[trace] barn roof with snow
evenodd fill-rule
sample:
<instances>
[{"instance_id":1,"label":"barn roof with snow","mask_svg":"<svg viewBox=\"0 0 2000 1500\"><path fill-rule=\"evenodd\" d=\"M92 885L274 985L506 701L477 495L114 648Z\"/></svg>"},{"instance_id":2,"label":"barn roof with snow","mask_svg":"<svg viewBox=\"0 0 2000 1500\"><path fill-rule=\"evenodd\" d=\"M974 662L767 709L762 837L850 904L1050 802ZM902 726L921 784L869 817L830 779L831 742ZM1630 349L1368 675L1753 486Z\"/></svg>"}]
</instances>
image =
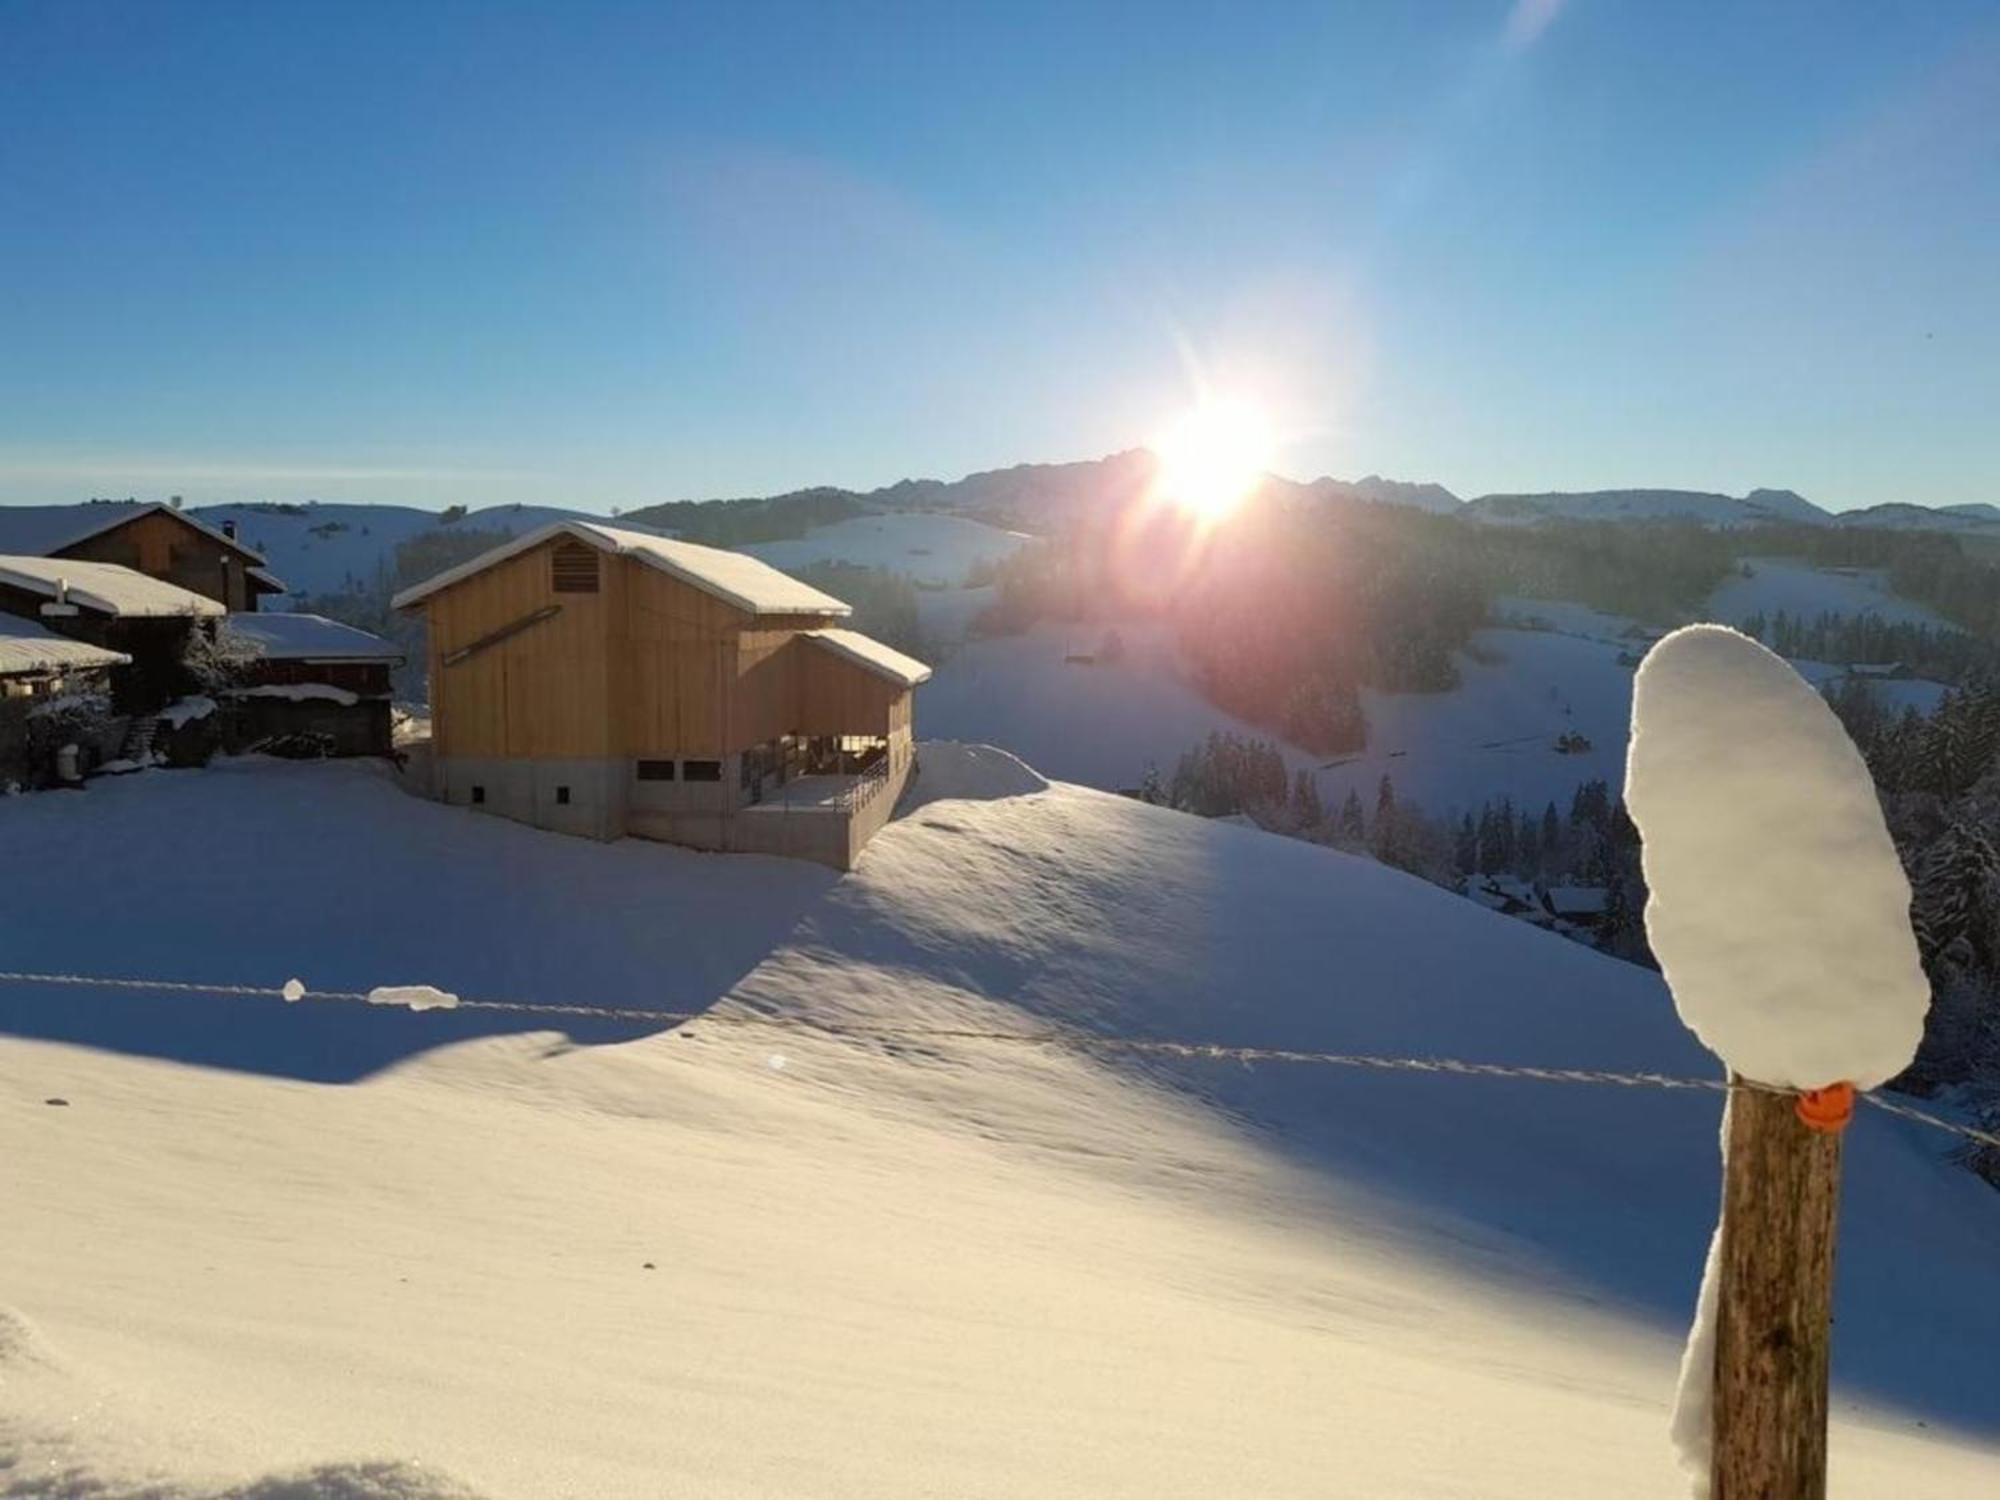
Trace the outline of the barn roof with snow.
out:
<instances>
[{"instance_id":1,"label":"barn roof with snow","mask_svg":"<svg viewBox=\"0 0 2000 1500\"><path fill-rule=\"evenodd\" d=\"M130 661L129 655L55 634L37 622L0 613L0 677L43 673L77 671L122 665Z\"/></svg>"},{"instance_id":2,"label":"barn roof with snow","mask_svg":"<svg viewBox=\"0 0 2000 1500\"><path fill-rule=\"evenodd\" d=\"M227 612L217 600L117 564L52 557L0 555L0 583L57 602L63 601L114 618L217 617Z\"/></svg>"},{"instance_id":3,"label":"barn roof with snow","mask_svg":"<svg viewBox=\"0 0 2000 1500\"><path fill-rule=\"evenodd\" d=\"M526 533L398 593L392 602L397 609L412 606L438 592L564 534L604 553L631 557L753 615L796 615L847 616L852 612L847 604L744 554L583 521L565 520Z\"/></svg>"},{"instance_id":4,"label":"barn roof with snow","mask_svg":"<svg viewBox=\"0 0 2000 1500\"><path fill-rule=\"evenodd\" d=\"M263 659L323 663L351 662L401 664L406 653L395 643L345 623L312 613L231 613L222 630L226 639L241 643Z\"/></svg>"},{"instance_id":5,"label":"barn roof with snow","mask_svg":"<svg viewBox=\"0 0 2000 1500\"><path fill-rule=\"evenodd\" d=\"M830 651L892 683L905 687L914 687L930 679L931 670L927 665L868 636L852 630L829 627L803 632L803 640Z\"/></svg>"}]
</instances>

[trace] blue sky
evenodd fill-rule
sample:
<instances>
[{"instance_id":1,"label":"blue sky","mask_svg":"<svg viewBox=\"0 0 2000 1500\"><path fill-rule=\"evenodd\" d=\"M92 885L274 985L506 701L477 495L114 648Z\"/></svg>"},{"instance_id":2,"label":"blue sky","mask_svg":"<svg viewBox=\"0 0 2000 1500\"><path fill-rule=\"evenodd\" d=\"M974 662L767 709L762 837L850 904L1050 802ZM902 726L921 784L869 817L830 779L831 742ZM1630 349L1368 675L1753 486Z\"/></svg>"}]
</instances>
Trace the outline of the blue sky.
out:
<instances>
[{"instance_id":1,"label":"blue sky","mask_svg":"<svg viewBox=\"0 0 2000 1500\"><path fill-rule=\"evenodd\" d=\"M1708 4L1621 0L1360 4L758 5L0 3L0 502L115 495L630 505L1093 456L1142 443L1202 386L1267 404L1285 433L1281 472L1437 479L1457 490L1788 485L1827 505L2000 500L2000 10L1989 2Z\"/></svg>"}]
</instances>

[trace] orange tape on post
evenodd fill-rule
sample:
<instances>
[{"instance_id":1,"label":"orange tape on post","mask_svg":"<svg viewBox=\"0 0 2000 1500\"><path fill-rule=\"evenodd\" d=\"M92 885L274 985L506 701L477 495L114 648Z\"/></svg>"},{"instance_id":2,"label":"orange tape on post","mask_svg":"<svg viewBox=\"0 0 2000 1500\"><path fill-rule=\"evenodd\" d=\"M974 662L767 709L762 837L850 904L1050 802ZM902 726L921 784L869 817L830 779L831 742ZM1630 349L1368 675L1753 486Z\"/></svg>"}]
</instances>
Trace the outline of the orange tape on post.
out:
<instances>
[{"instance_id":1,"label":"orange tape on post","mask_svg":"<svg viewBox=\"0 0 2000 1500\"><path fill-rule=\"evenodd\" d=\"M1854 1089L1850 1083L1839 1082L1820 1088L1801 1092L1795 1106L1798 1117L1810 1130L1829 1133L1841 1131L1852 1117L1854 1105Z\"/></svg>"}]
</instances>

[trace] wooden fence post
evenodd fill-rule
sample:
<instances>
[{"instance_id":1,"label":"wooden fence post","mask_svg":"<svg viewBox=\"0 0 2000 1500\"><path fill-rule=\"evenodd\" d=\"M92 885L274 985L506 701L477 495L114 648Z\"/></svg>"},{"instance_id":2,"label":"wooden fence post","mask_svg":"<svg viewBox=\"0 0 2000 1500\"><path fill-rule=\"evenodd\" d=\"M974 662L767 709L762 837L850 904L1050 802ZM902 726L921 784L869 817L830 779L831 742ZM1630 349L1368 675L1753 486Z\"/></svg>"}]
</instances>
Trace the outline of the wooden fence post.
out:
<instances>
[{"instance_id":1,"label":"wooden fence post","mask_svg":"<svg viewBox=\"0 0 2000 1500\"><path fill-rule=\"evenodd\" d=\"M1759 1089L1732 1077L1725 1134L1727 1145L1718 1275L1712 1429L1712 1500L1823 1500L1826 1490L1830 1302L1841 1146L1840 1132L1810 1129L1799 1117L1796 1096Z\"/></svg>"}]
</instances>

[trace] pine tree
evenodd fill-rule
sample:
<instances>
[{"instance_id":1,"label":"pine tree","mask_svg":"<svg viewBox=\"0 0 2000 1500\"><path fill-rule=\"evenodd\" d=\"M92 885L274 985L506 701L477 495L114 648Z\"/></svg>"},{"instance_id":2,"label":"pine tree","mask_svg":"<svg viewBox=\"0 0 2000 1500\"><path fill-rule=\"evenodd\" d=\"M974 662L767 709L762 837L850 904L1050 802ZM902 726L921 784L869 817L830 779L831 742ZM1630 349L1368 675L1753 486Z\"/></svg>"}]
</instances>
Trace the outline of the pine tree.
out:
<instances>
[{"instance_id":1,"label":"pine tree","mask_svg":"<svg viewBox=\"0 0 2000 1500\"><path fill-rule=\"evenodd\" d=\"M1367 833L1363 806L1356 790L1350 788L1341 808L1337 825L1339 838L1344 843L1355 846L1363 844L1366 840Z\"/></svg>"},{"instance_id":2,"label":"pine tree","mask_svg":"<svg viewBox=\"0 0 2000 1500\"><path fill-rule=\"evenodd\" d=\"M1392 779L1385 773L1381 778L1378 787L1372 845L1376 857L1384 863L1394 863L1399 848L1398 827L1399 816Z\"/></svg>"},{"instance_id":3,"label":"pine tree","mask_svg":"<svg viewBox=\"0 0 2000 1500\"><path fill-rule=\"evenodd\" d=\"M1307 770L1301 769L1296 774L1293 788L1291 809L1294 822L1301 831L1309 835L1318 832L1325 820L1325 810L1315 779Z\"/></svg>"},{"instance_id":4,"label":"pine tree","mask_svg":"<svg viewBox=\"0 0 2000 1500\"><path fill-rule=\"evenodd\" d=\"M1469 876L1477 870L1479 849L1478 836L1471 814L1467 813L1463 817L1454 841L1454 863L1460 876Z\"/></svg>"}]
</instances>

